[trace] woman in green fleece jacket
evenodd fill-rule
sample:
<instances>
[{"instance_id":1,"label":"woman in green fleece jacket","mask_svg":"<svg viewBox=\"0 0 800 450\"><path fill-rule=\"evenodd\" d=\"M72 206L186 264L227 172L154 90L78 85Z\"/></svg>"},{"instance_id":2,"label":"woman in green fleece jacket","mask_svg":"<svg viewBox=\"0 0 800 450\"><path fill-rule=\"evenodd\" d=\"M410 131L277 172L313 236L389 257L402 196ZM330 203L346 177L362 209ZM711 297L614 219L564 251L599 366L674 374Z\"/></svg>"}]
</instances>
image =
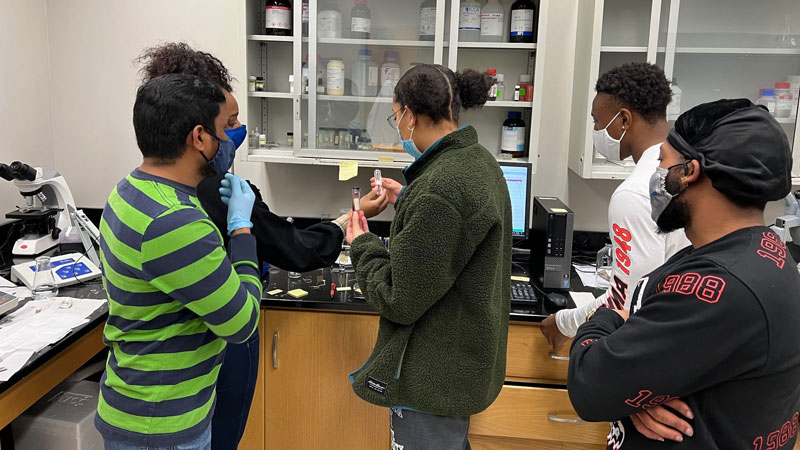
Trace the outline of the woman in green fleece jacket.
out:
<instances>
[{"instance_id":1,"label":"woman in green fleece jacket","mask_svg":"<svg viewBox=\"0 0 800 450\"><path fill-rule=\"evenodd\" d=\"M407 186L384 178L385 194L397 210L391 228L390 249L386 249L376 235L369 233L363 213L351 215L347 236L357 277L368 302L382 316L375 349L362 367L350 375L354 392L369 403L392 408L392 449L412 450L427 449L445 450L470 448L467 437L470 416L487 408L497 396L504 382L510 301L511 245L512 218L510 200L503 175L493 155L478 143L478 136L473 126L457 127L460 110L484 105L492 82L488 75L469 70L458 74L440 65L418 65L406 72L395 87L393 114L388 120L396 128L406 151L417 159L403 171Z\"/></svg>"}]
</instances>

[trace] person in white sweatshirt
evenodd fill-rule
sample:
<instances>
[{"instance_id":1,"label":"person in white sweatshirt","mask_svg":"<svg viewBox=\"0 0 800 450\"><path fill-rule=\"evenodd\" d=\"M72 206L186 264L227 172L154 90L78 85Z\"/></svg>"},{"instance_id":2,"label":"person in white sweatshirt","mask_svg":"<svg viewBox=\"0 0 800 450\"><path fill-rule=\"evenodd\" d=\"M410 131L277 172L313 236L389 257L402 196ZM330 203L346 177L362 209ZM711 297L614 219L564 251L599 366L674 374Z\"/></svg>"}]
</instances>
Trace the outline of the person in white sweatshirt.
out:
<instances>
[{"instance_id":1,"label":"person in white sweatshirt","mask_svg":"<svg viewBox=\"0 0 800 450\"><path fill-rule=\"evenodd\" d=\"M646 63L629 63L612 69L600 76L596 84L596 95L593 101L591 114L594 122L593 140L596 151L611 162L618 162L631 156L636 165L629 177L614 191L609 204L608 221L614 256L613 274L609 289L591 303L581 308L561 310L542 321L541 330L554 350L562 348L584 322L588 313L601 305L616 309L628 309L633 291L639 279L664 263L669 257L690 244L681 230L666 234L659 233L651 217L649 182L659 163L660 147L670 130L666 114L672 95L669 82L660 67Z\"/></svg>"}]
</instances>

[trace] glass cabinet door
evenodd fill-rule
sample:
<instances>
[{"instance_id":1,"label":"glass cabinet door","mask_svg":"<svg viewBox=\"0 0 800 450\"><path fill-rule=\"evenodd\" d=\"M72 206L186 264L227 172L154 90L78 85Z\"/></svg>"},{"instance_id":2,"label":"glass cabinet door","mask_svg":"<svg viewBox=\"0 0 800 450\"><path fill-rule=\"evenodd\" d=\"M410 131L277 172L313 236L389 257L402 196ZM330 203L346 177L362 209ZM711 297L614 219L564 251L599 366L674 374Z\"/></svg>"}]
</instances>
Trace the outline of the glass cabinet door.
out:
<instances>
[{"instance_id":1,"label":"glass cabinet door","mask_svg":"<svg viewBox=\"0 0 800 450\"><path fill-rule=\"evenodd\" d=\"M325 158L410 161L411 157L402 150L396 131L387 120L392 113L392 102L394 88L401 76L414 65L435 62L435 40L437 33L441 42L442 30L436 30L437 13L444 17L444 0L417 0L407 1L385 0L329 0L311 2L309 6L310 28L303 44L303 59L300 82L303 87L303 138L298 155Z\"/></svg>"},{"instance_id":2,"label":"glass cabinet door","mask_svg":"<svg viewBox=\"0 0 800 450\"><path fill-rule=\"evenodd\" d=\"M677 19L670 22L667 40L667 71L676 81L681 93L680 106L674 113L683 112L699 104L725 98L747 98L767 105L786 132L796 150L798 146L796 132L797 128L798 92L800 88L800 3L796 0L772 0L765 2L755 2L747 0L719 0L687 1L671 0L671 17ZM793 176L799 177L797 152Z\"/></svg>"}]
</instances>

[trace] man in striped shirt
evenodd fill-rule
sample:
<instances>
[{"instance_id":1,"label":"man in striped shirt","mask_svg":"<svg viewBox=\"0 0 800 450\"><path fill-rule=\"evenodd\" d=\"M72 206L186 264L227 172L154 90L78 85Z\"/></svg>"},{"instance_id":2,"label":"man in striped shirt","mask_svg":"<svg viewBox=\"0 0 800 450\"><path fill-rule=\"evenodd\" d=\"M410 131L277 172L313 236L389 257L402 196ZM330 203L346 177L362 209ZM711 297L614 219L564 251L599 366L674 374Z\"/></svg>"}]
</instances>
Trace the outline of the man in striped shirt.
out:
<instances>
[{"instance_id":1,"label":"man in striped shirt","mask_svg":"<svg viewBox=\"0 0 800 450\"><path fill-rule=\"evenodd\" d=\"M257 327L261 294L254 237L250 234L250 217L254 196L247 183L229 173L223 200L228 204L228 229L231 239L229 260L222 243L222 235L203 210L196 196L196 187L209 171L207 162L232 145L223 131L227 116L224 94L218 86L190 75L167 75L151 80L138 90L132 116L138 145L144 158L142 165L122 180L110 194L101 222L101 259L110 312L103 340L110 348L95 423L104 439L106 450L153 449L210 449L210 423L214 408L216 382L227 342L244 342Z\"/></svg>"}]
</instances>

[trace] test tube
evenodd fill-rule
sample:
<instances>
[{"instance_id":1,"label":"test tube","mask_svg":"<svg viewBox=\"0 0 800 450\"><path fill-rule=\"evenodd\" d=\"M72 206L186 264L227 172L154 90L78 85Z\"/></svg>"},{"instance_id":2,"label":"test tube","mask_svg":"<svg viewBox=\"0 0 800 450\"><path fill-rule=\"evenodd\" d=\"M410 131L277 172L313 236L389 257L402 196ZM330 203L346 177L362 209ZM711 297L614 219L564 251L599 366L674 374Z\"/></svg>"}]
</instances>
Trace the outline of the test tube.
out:
<instances>
[{"instance_id":1,"label":"test tube","mask_svg":"<svg viewBox=\"0 0 800 450\"><path fill-rule=\"evenodd\" d=\"M375 185L377 186L378 190L378 195L382 195L383 193L382 179L381 170L379 169L375 169L374 173Z\"/></svg>"},{"instance_id":2,"label":"test tube","mask_svg":"<svg viewBox=\"0 0 800 450\"><path fill-rule=\"evenodd\" d=\"M353 207L354 211L359 211L360 209L360 188L358 187L353 187L352 189L353 203Z\"/></svg>"}]
</instances>

